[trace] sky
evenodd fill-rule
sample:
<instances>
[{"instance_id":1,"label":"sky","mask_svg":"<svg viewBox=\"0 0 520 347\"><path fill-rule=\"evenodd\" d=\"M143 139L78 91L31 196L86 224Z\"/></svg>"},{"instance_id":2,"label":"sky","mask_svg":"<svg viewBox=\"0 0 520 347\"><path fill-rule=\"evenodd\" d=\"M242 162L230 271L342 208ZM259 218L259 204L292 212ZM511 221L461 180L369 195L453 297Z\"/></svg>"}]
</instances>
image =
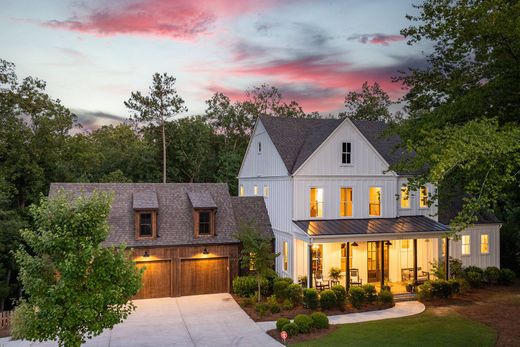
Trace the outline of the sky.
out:
<instances>
[{"instance_id":1,"label":"sky","mask_svg":"<svg viewBox=\"0 0 520 347\"><path fill-rule=\"evenodd\" d=\"M222 92L234 100L244 100L244 90L266 82L280 89L287 101L295 100L301 104L306 112L334 113L342 110L346 92L360 89L363 81L378 82L394 100L403 94L401 86L391 82L391 77L408 68L423 65L425 47L408 45L399 32L409 24L404 15L416 13L411 1L347 0L258 0L254 1L224 0L173 0L50 1L0 0L0 58L15 63L18 77L35 76L47 82L47 92L81 117L80 122L89 129L126 119L130 115L123 103L136 90L146 92L155 72L165 72L176 77L177 92L185 99L189 114L203 114L206 106L204 102L216 92Z\"/></svg>"}]
</instances>

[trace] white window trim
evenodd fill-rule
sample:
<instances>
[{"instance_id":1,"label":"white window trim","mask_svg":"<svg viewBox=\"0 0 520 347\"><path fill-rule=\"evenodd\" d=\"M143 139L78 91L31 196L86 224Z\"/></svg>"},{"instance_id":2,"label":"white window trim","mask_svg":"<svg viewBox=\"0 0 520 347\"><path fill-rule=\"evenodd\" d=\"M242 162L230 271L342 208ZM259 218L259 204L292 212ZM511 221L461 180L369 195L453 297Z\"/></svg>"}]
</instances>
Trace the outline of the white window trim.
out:
<instances>
[{"instance_id":1,"label":"white window trim","mask_svg":"<svg viewBox=\"0 0 520 347\"><path fill-rule=\"evenodd\" d=\"M421 205L422 201L421 196L421 187L419 187L418 195L419 199L418 200L418 208L421 210L425 210L430 208L430 207L427 203L427 206L423 207ZM430 192L430 188L426 185L422 186L425 187L427 191L426 192L427 201L429 202L430 201L429 196Z\"/></svg>"},{"instance_id":2,"label":"white window trim","mask_svg":"<svg viewBox=\"0 0 520 347\"><path fill-rule=\"evenodd\" d=\"M480 236L480 240L479 249L480 255L487 256L491 255L490 254L490 234L488 233L482 233ZM485 253L482 252L482 237L483 235L487 235L487 245L488 251Z\"/></svg>"},{"instance_id":3,"label":"white window trim","mask_svg":"<svg viewBox=\"0 0 520 347\"><path fill-rule=\"evenodd\" d=\"M264 185L263 188L263 194L264 198L269 198L270 192L270 187L268 185ZM267 195L266 193L267 191Z\"/></svg>"},{"instance_id":4,"label":"white window trim","mask_svg":"<svg viewBox=\"0 0 520 347\"><path fill-rule=\"evenodd\" d=\"M341 206L338 212L339 219L340 218L345 219L349 219L354 218L355 214L354 201L354 190L352 186L340 186L339 195L339 201L340 205L342 203L341 198L341 189L346 188L350 188L352 193L352 199L351 203L352 209L352 215L350 216L341 216Z\"/></svg>"},{"instance_id":5,"label":"white window trim","mask_svg":"<svg viewBox=\"0 0 520 347\"><path fill-rule=\"evenodd\" d=\"M412 195L410 190L408 184L403 184L400 186L399 193L399 209L402 210L410 210L412 207ZM401 200L402 202L402 190L400 190L404 187L406 187L408 190L408 207L402 207Z\"/></svg>"},{"instance_id":6,"label":"white window trim","mask_svg":"<svg viewBox=\"0 0 520 347\"><path fill-rule=\"evenodd\" d=\"M254 196L258 196L258 185L254 185L253 188L253 194Z\"/></svg>"},{"instance_id":7,"label":"white window trim","mask_svg":"<svg viewBox=\"0 0 520 347\"><path fill-rule=\"evenodd\" d=\"M368 204L369 202L368 211L368 216L370 217L379 218L383 218L384 213L383 208L383 203L382 199L383 193L383 188L380 186L369 186L368 193ZM371 215L370 212L370 188L379 188L380 190L380 215Z\"/></svg>"},{"instance_id":8,"label":"white window trim","mask_svg":"<svg viewBox=\"0 0 520 347\"><path fill-rule=\"evenodd\" d=\"M282 271L287 274L288 272L289 274L290 262L290 256L289 245L287 241L282 241ZM284 260L287 260L287 269L285 269L285 265L286 261ZM287 244L287 253L285 253L285 247Z\"/></svg>"},{"instance_id":9,"label":"white window trim","mask_svg":"<svg viewBox=\"0 0 520 347\"><path fill-rule=\"evenodd\" d=\"M325 202L325 189L321 186L314 185L310 185L307 189L308 194L307 195L307 214L309 217L309 219L321 219L325 218L325 208L324 210ZM311 188L322 189L323 193L322 210L322 216L320 217L311 217L310 211L311 193Z\"/></svg>"},{"instance_id":10,"label":"white window trim","mask_svg":"<svg viewBox=\"0 0 520 347\"><path fill-rule=\"evenodd\" d=\"M470 256L471 254L471 235L461 235L461 241L460 239L461 249L461 256ZM469 238L469 242L468 244L464 244L463 241L463 239L465 236ZM464 246L467 245L468 245L468 249L469 251L468 253L464 253Z\"/></svg>"}]
</instances>

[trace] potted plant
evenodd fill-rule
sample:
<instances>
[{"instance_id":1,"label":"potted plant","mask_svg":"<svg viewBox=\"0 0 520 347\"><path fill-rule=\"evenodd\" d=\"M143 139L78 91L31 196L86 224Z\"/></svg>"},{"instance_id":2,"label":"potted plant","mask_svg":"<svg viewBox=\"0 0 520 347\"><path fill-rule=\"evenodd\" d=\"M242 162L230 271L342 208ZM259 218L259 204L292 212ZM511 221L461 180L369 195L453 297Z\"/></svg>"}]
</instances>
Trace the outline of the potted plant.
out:
<instances>
[{"instance_id":1,"label":"potted plant","mask_svg":"<svg viewBox=\"0 0 520 347\"><path fill-rule=\"evenodd\" d=\"M415 288L413 287L415 287L413 283L413 281L409 281L406 285L406 291L410 293L414 292Z\"/></svg>"},{"instance_id":2,"label":"potted plant","mask_svg":"<svg viewBox=\"0 0 520 347\"><path fill-rule=\"evenodd\" d=\"M298 282L302 287L306 288L308 283L307 282L307 276L299 276L298 278Z\"/></svg>"},{"instance_id":3,"label":"potted plant","mask_svg":"<svg viewBox=\"0 0 520 347\"><path fill-rule=\"evenodd\" d=\"M337 267L331 267L329 271L329 278L334 282L337 284L339 284L339 280L340 280L342 276L341 269Z\"/></svg>"}]
</instances>

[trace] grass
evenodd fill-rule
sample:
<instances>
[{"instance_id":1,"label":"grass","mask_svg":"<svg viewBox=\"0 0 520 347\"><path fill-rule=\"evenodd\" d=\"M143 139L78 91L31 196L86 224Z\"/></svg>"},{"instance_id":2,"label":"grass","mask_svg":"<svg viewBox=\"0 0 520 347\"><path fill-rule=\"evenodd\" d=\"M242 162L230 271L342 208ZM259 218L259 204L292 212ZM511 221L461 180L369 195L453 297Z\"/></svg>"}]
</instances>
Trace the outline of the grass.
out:
<instances>
[{"instance_id":1,"label":"grass","mask_svg":"<svg viewBox=\"0 0 520 347\"><path fill-rule=\"evenodd\" d=\"M361 323L340 325L334 332L320 339L294 344L294 346L398 346L419 346L423 347L432 346L462 346L483 347L494 346L497 338L497 332L489 326L474 321L452 312L441 315L433 313L430 309L416 316Z\"/></svg>"}]
</instances>

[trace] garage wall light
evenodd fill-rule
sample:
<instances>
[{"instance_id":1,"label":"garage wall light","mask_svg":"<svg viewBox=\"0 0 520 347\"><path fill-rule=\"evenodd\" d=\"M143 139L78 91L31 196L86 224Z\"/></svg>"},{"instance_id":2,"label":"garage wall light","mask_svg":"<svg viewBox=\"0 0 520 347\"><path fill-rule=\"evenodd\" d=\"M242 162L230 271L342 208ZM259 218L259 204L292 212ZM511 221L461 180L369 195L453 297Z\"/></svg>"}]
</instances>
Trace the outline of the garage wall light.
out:
<instances>
[{"instance_id":1,"label":"garage wall light","mask_svg":"<svg viewBox=\"0 0 520 347\"><path fill-rule=\"evenodd\" d=\"M209 250L208 252L207 248L204 248L203 252L201 252L205 255L208 255L209 254Z\"/></svg>"},{"instance_id":2,"label":"garage wall light","mask_svg":"<svg viewBox=\"0 0 520 347\"><path fill-rule=\"evenodd\" d=\"M145 251L143 257L146 258L150 257L150 253L149 255L148 251Z\"/></svg>"}]
</instances>

